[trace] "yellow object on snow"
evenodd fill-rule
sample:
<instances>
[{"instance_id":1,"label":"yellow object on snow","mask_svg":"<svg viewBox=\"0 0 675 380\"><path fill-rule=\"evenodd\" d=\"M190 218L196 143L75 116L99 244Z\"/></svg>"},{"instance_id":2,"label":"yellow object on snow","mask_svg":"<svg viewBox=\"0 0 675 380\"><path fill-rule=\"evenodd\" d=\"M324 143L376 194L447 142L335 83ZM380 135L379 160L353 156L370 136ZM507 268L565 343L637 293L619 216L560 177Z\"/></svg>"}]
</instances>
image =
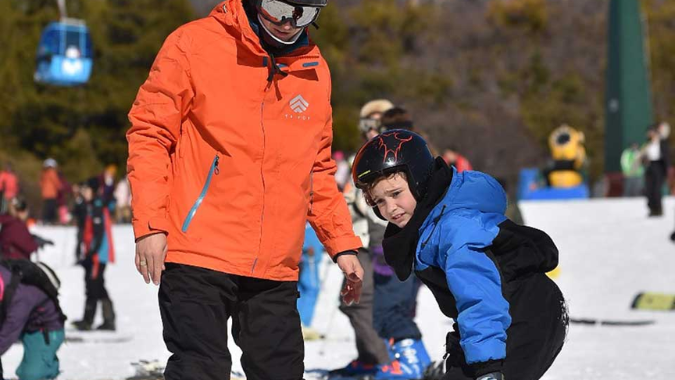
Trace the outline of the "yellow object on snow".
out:
<instances>
[{"instance_id":1,"label":"yellow object on snow","mask_svg":"<svg viewBox=\"0 0 675 380\"><path fill-rule=\"evenodd\" d=\"M585 138L583 132L577 130L565 124L563 124L552 132L549 138L549 145L554 162L555 162L553 170L549 173L549 181L552 187L559 188L564 188L578 186L583 182L583 178L580 172L586 160L586 155L584 146Z\"/></svg>"},{"instance_id":2,"label":"yellow object on snow","mask_svg":"<svg viewBox=\"0 0 675 380\"><path fill-rule=\"evenodd\" d=\"M560 270L560 266L557 267L551 271L547 272L548 277L555 280L556 279L559 277L561 271Z\"/></svg>"}]
</instances>

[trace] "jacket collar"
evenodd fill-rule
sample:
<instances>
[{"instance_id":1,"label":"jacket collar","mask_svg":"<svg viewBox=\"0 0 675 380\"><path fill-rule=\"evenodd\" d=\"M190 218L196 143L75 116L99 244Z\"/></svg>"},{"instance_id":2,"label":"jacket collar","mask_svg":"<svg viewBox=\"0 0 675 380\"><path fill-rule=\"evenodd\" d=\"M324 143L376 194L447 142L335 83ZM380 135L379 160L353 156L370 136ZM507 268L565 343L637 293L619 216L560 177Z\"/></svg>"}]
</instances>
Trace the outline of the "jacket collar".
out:
<instances>
[{"instance_id":1,"label":"jacket collar","mask_svg":"<svg viewBox=\"0 0 675 380\"><path fill-rule=\"evenodd\" d=\"M433 170L427 186L427 192L423 198L419 201L411 218L404 228L402 229L390 222L387 226L383 243L384 254L387 264L394 268L397 276L401 281L405 281L410 275L412 271L419 238L419 231L429 216L436 206L444 197L452 181L453 176L453 172L439 156L435 161Z\"/></svg>"},{"instance_id":2,"label":"jacket collar","mask_svg":"<svg viewBox=\"0 0 675 380\"><path fill-rule=\"evenodd\" d=\"M258 28L256 19L252 23L244 10L243 0L225 0L219 4L211 11L210 16L227 25L240 31L242 42L253 52L258 55L265 56L271 55L262 45L260 37L254 28ZM309 37L309 31L306 29L303 36L289 49L275 55L286 57L301 56L304 58L319 58L320 55L317 47Z\"/></svg>"}]
</instances>

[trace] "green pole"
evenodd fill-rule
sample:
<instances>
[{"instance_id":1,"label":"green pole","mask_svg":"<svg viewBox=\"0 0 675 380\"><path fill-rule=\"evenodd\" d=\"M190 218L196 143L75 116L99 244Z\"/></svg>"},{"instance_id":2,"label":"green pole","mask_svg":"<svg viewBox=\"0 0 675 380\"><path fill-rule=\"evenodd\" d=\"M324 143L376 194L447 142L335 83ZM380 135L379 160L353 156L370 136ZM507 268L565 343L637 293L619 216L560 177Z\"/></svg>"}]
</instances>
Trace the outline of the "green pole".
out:
<instances>
[{"instance_id":1,"label":"green pole","mask_svg":"<svg viewBox=\"0 0 675 380\"><path fill-rule=\"evenodd\" d=\"M611 173L620 172L620 154L632 142L643 142L646 137L646 128L654 121L648 71L648 56L645 51L645 41L639 0L611 0L609 15L608 46L608 58L606 76L606 99L605 152L605 173Z\"/></svg>"}]
</instances>

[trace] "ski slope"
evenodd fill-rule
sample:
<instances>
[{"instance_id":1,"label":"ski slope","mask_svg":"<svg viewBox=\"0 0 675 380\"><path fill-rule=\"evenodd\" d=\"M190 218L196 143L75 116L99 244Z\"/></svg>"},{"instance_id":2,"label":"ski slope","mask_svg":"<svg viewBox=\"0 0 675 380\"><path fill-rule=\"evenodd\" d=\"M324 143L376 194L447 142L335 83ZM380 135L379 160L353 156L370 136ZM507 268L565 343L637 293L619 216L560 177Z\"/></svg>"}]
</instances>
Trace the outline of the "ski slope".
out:
<instances>
[{"instance_id":1,"label":"ski slope","mask_svg":"<svg viewBox=\"0 0 675 380\"><path fill-rule=\"evenodd\" d=\"M549 380L596 379L604 380L670 378L675 375L675 312L633 311L629 307L633 297L639 291L675 292L675 245L667 239L675 227L675 199L667 198L665 202L666 215L662 218L646 218L645 199L637 198L580 201L532 202L520 204L526 223L549 232L560 249L560 274L556 280L568 300L571 317L619 320L653 319L656 323L650 326L622 327L572 325L563 352L543 379ZM164 361L169 357L162 340L162 328L156 299L157 287L145 284L133 267L134 243L131 226L115 226L114 233L118 261L106 271L107 287L115 304L118 328L116 333L93 333L97 343L66 343L59 352L62 373L59 379L79 380L122 379L135 374L131 363L142 359ZM327 336L326 340L306 342L306 366L309 378L315 369L330 369L344 365L355 357L353 334L346 319L336 308L341 275L336 266L330 264L321 269L325 286L319 298L313 327ZM39 253L40 259L53 266L62 279L62 306L71 321L82 317L84 298L83 270L74 264L75 229L68 227L36 227L34 232L55 241L56 245ZM423 288L418 299L417 317L427 349L434 360L441 359L445 335L452 322L441 315L430 292ZM11 377L22 357L22 346L16 343L2 358L6 376ZM240 350L230 342L234 359L240 356ZM109 343L104 341L117 338L128 341ZM235 362L232 369L241 370L239 363Z\"/></svg>"}]
</instances>

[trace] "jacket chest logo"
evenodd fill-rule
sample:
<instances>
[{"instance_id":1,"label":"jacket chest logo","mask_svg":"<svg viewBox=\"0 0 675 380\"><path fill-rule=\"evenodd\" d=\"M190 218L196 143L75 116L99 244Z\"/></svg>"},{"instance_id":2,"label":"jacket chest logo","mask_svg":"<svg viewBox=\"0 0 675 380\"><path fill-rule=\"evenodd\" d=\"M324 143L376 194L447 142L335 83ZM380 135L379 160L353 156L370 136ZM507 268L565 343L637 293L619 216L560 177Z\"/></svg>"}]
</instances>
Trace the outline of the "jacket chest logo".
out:
<instances>
[{"instance_id":1,"label":"jacket chest logo","mask_svg":"<svg viewBox=\"0 0 675 380\"><path fill-rule=\"evenodd\" d=\"M305 112L308 108L310 104L300 95L298 95L292 99L289 103L292 110L297 113L301 113Z\"/></svg>"},{"instance_id":2,"label":"jacket chest logo","mask_svg":"<svg viewBox=\"0 0 675 380\"><path fill-rule=\"evenodd\" d=\"M292 120L307 121L312 118L305 113L309 107L309 102L300 95L296 96L290 100L289 105L293 112L294 113L285 113L284 118L288 120Z\"/></svg>"}]
</instances>

